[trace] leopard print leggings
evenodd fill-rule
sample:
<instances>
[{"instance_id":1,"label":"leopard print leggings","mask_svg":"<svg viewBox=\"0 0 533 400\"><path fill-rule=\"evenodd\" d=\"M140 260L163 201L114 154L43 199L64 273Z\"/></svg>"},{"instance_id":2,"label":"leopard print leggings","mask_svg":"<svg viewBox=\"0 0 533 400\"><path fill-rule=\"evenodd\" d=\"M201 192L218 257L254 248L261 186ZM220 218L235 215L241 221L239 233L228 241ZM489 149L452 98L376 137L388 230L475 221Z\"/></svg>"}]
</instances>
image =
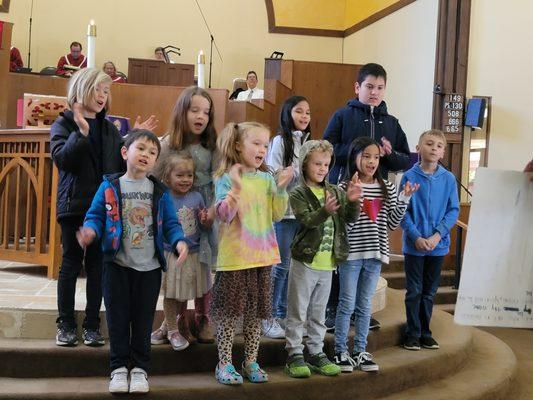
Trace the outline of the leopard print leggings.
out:
<instances>
[{"instance_id":1,"label":"leopard print leggings","mask_svg":"<svg viewBox=\"0 0 533 400\"><path fill-rule=\"evenodd\" d=\"M243 315L243 327L245 358L245 362L255 362L257 358L261 331L261 320L271 318L271 292L270 267L261 267L244 270L217 272L215 278L215 283L212 290L213 295L210 310L212 318L217 326L215 337L217 341L219 360L224 363L232 363L232 348L236 322Z\"/></svg>"}]
</instances>

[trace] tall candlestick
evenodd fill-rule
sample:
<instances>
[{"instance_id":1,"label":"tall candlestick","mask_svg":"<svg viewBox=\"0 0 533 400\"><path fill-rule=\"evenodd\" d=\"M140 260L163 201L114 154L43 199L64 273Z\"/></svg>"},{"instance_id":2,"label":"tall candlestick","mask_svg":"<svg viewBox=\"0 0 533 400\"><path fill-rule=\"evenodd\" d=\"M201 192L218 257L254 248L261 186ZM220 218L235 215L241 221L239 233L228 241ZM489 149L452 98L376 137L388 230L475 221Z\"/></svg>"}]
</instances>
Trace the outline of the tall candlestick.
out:
<instances>
[{"instance_id":1,"label":"tall candlestick","mask_svg":"<svg viewBox=\"0 0 533 400\"><path fill-rule=\"evenodd\" d=\"M197 70L198 68L198 81L197 85L201 88L205 88L205 56L203 50L200 50L198 57Z\"/></svg>"},{"instance_id":2,"label":"tall candlestick","mask_svg":"<svg viewBox=\"0 0 533 400\"><path fill-rule=\"evenodd\" d=\"M88 26L87 33L87 68L95 68L95 52L96 36L97 36L96 32L96 28L95 21L91 20Z\"/></svg>"}]
</instances>

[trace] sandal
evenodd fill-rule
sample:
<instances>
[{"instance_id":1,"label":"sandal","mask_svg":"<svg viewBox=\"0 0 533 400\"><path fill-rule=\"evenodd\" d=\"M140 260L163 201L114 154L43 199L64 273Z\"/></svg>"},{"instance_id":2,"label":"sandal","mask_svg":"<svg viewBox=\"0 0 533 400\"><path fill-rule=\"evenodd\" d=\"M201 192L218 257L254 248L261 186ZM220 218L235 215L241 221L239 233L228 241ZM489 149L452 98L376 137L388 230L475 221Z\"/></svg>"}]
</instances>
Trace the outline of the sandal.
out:
<instances>
[{"instance_id":1,"label":"sandal","mask_svg":"<svg viewBox=\"0 0 533 400\"><path fill-rule=\"evenodd\" d=\"M232 364L226 364L218 363L215 372L215 376L218 382L222 384L229 385L239 385L243 383L243 377L237 372Z\"/></svg>"},{"instance_id":2,"label":"sandal","mask_svg":"<svg viewBox=\"0 0 533 400\"><path fill-rule=\"evenodd\" d=\"M250 382L255 383L259 383L268 382L268 374L264 370L260 368L259 364L257 362L253 362L247 365L246 366L246 362L243 362L242 367L242 376L246 377Z\"/></svg>"}]
</instances>

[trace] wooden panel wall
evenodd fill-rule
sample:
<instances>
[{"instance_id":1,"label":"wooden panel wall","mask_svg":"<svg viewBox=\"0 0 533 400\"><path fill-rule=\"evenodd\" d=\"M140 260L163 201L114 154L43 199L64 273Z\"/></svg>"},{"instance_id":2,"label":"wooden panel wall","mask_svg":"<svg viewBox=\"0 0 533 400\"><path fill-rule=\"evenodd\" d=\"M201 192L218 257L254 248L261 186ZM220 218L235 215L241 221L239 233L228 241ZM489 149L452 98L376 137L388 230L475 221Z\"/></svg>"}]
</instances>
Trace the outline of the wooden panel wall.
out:
<instances>
[{"instance_id":1,"label":"wooden panel wall","mask_svg":"<svg viewBox=\"0 0 533 400\"><path fill-rule=\"evenodd\" d=\"M322 138L326 126L335 110L346 105L347 101L355 97L354 86L360 65L316 62L300 61L294 61L293 79L292 90L295 95L300 95L304 96L309 100L311 111L311 127L312 137L316 139Z\"/></svg>"},{"instance_id":2,"label":"wooden panel wall","mask_svg":"<svg viewBox=\"0 0 533 400\"><path fill-rule=\"evenodd\" d=\"M6 87L5 83L9 72L11 39L13 25L12 23L4 22L2 37L2 43L0 43L0 129L4 129L8 126L7 119L7 109L8 93L5 89Z\"/></svg>"},{"instance_id":3,"label":"wooden panel wall","mask_svg":"<svg viewBox=\"0 0 533 400\"><path fill-rule=\"evenodd\" d=\"M128 117L133 125L135 117L140 114L144 119L153 113L160 121L156 132L159 136L167 130L173 106L184 87L126 84L114 84L112 88L112 101L110 114ZM9 89L7 103L7 128L16 128L16 100L22 97L23 93L31 93L66 96L68 80L64 78L26 74L8 73L7 78ZM219 132L223 127L226 119L228 90L224 89L207 89L212 97L215 105L215 127Z\"/></svg>"}]
</instances>

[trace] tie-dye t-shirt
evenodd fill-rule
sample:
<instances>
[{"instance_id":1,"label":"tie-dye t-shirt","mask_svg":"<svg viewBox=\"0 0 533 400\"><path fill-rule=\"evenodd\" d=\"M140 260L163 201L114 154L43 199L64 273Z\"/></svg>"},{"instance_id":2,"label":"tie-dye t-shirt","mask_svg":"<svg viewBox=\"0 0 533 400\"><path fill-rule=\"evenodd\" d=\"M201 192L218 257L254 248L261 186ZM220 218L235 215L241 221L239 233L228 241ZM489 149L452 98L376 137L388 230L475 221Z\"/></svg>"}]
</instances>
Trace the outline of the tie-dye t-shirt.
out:
<instances>
[{"instance_id":1,"label":"tie-dye t-shirt","mask_svg":"<svg viewBox=\"0 0 533 400\"><path fill-rule=\"evenodd\" d=\"M217 216L220 221L219 230L219 250L217 262L217 271L229 271L253 268L272 265L280 262L280 258L273 223L282 219L286 210L288 199L288 195L285 189L278 190L271 174L264 172L259 171L252 173L243 173L242 178L242 187L239 201L236 208L231 208L226 199L227 194L231 189L231 181L227 172L216 182L216 210Z\"/></svg>"}]
</instances>

